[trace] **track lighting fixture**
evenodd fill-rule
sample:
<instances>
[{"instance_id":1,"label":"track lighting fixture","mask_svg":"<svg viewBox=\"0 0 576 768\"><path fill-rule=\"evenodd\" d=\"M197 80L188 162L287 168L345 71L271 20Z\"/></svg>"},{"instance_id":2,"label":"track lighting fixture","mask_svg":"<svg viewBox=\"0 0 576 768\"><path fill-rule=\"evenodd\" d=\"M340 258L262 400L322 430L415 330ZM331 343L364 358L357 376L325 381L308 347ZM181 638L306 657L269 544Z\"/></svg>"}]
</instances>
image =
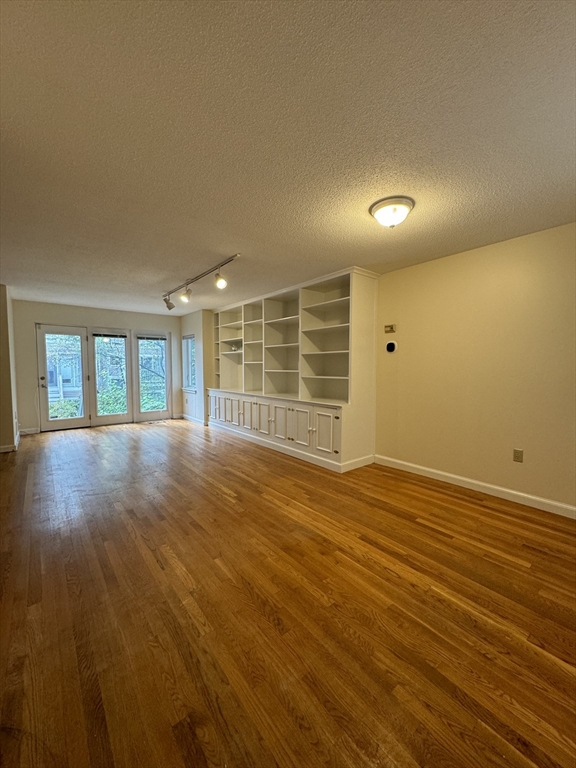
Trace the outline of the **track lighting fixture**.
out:
<instances>
[{"instance_id":1,"label":"track lighting fixture","mask_svg":"<svg viewBox=\"0 0 576 768\"><path fill-rule=\"evenodd\" d=\"M172 310L175 306L172 302L170 296L184 289L179 298L185 303L189 303L192 292L190 288L191 284L203 278L212 273L216 273L215 280L215 286L221 290L227 287L227 281L220 273L220 268L230 263L240 256L240 254L236 254L228 258L202 273L185 281L185 282L163 295L163 300L168 310Z\"/></svg>"}]
</instances>

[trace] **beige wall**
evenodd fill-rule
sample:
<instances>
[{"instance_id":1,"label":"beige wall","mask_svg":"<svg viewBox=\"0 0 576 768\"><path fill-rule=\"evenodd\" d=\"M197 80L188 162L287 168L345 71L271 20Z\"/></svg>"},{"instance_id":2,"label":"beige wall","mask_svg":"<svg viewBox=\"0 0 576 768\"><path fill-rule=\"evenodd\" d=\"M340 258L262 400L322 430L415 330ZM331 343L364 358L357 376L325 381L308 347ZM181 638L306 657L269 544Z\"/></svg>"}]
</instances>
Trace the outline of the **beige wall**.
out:
<instances>
[{"instance_id":1,"label":"beige wall","mask_svg":"<svg viewBox=\"0 0 576 768\"><path fill-rule=\"evenodd\" d=\"M182 395L183 401L183 414L202 423L207 423L208 416L205 391L207 387L213 385L212 377L213 363L213 312L209 310L202 310L181 317L181 336L193 334L195 336L196 354L196 392L184 391Z\"/></svg>"},{"instance_id":2,"label":"beige wall","mask_svg":"<svg viewBox=\"0 0 576 768\"><path fill-rule=\"evenodd\" d=\"M17 446L19 437L18 432L18 421L16 405L13 328L12 303L9 290L5 285L0 285L0 450L10 450Z\"/></svg>"},{"instance_id":3,"label":"beige wall","mask_svg":"<svg viewBox=\"0 0 576 768\"><path fill-rule=\"evenodd\" d=\"M379 279L377 454L567 504L574 504L575 432L575 249L576 225L567 225L390 273ZM392 338L399 342L396 354L386 354L383 345ZM524 449L524 464L512 462L513 448ZM397 323L397 334L384 336L383 325Z\"/></svg>"},{"instance_id":4,"label":"beige wall","mask_svg":"<svg viewBox=\"0 0 576 768\"><path fill-rule=\"evenodd\" d=\"M182 413L181 385L181 354L180 321L177 317L55 304L20 301L14 301L13 305L18 409L21 430L39 429L37 364L35 323L54 325L124 329L153 332L171 332L172 379L171 383L172 413L178 416Z\"/></svg>"}]
</instances>

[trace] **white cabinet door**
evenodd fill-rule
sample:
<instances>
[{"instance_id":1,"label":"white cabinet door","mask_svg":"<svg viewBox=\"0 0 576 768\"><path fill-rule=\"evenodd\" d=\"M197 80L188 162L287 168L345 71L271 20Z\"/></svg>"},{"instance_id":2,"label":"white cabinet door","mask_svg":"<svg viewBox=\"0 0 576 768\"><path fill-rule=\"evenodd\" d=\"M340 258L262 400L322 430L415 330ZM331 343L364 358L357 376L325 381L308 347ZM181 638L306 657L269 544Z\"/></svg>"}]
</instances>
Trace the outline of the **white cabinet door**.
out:
<instances>
[{"instance_id":1,"label":"white cabinet door","mask_svg":"<svg viewBox=\"0 0 576 768\"><path fill-rule=\"evenodd\" d=\"M260 411L259 404L257 401L250 399L241 399L241 425L243 429L253 431L259 431L260 418ZM265 423L266 435L268 432L269 426L268 422L269 414L268 408L262 417L266 419Z\"/></svg>"},{"instance_id":2,"label":"white cabinet door","mask_svg":"<svg viewBox=\"0 0 576 768\"><path fill-rule=\"evenodd\" d=\"M289 422L290 412L289 410L290 402L284 402L272 401L271 406L271 417L272 435L275 440L281 443L287 443L289 436Z\"/></svg>"},{"instance_id":3,"label":"white cabinet door","mask_svg":"<svg viewBox=\"0 0 576 768\"><path fill-rule=\"evenodd\" d=\"M270 401L257 401L257 421L256 425L259 433L266 436L270 435L271 423Z\"/></svg>"},{"instance_id":4,"label":"white cabinet door","mask_svg":"<svg viewBox=\"0 0 576 768\"><path fill-rule=\"evenodd\" d=\"M218 421L222 422L226 422L226 407L227 399L225 394L222 393L217 395L217 417Z\"/></svg>"},{"instance_id":5,"label":"white cabinet door","mask_svg":"<svg viewBox=\"0 0 576 768\"><path fill-rule=\"evenodd\" d=\"M257 416L254 401L250 399L242 399L241 405L242 419L242 427L247 430L254 430L255 426L254 421L255 421L254 416Z\"/></svg>"},{"instance_id":6,"label":"white cabinet door","mask_svg":"<svg viewBox=\"0 0 576 768\"><path fill-rule=\"evenodd\" d=\"M301 448L310 448L312 441L313 406L293 402L291 405L292 423L291 437L293 442Z\"/></svg>"},{"instance_id":7,"label":"white cabinet door","mask_svg":"<svg viewBox=\"0 0 576 768\"><path fill-rule=\"evenodd\" d=\"M232 426L240 427L241 407L241 402L239 396L233 396L229 398L230 408L230 422Z\"/></svg>"},{"instance_id":8,"label":"white cabinet door","mask_svg":"<svg viewBox=\"0 0 576 768\"><path fill-rule=\"evenodd\" d=\"M209 411L210 419L215 420L218 418L218 396L214 394L209 394Z\"/></svg>"},{"instance_id":9,"label":"white cabinet door","mask_svg":"<svg viewBox=\"0 0 576 768\"><path fill-rule=\"evenodd\" d=\"M341 413L340 409L332 409L320 406L315 406L313 416L314 422L313 426L314 444L315 453L328 457L340 454L341 420Z\"/></svg>"}]
</instances>

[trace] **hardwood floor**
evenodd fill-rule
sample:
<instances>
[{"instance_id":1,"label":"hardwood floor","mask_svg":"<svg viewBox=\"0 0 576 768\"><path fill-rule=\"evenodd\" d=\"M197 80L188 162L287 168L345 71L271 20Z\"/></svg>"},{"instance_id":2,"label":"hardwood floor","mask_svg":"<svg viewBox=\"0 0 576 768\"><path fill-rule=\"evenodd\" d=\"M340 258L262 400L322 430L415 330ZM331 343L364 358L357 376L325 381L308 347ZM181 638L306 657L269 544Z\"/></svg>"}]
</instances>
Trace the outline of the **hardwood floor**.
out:
<instances>
[{"instance_id":1,"label":"hardwood floor","mask_svg":"<svg viewBox=\"0 0 576 768\"><path fill-rule=\"evenodd\" d=\"M18 453L1 455L1 554L0 739L4 766L34 768L183 768L315 768L529 766L574 766L575 626L574 521L373 464L341 476L216 431L177 421L25 436Z\"/></svg>"}]
</instances>

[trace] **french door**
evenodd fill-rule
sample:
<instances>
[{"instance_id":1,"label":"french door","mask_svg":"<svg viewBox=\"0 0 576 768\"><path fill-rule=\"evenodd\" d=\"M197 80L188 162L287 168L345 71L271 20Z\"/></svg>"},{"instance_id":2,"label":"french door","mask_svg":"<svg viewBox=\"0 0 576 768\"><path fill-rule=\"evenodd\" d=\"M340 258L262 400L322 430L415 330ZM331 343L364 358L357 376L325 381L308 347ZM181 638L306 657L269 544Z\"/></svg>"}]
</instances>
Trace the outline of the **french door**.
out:
<instances>
[{"instance_id":1,"label":"french door","mask_svg":"<svg viewBox=\"0 0 576 768\"><path fill-rule=\"evenodd\" d=\"M92 345L90 359L94 373L91 380L92 425L96 426L129 422L133 421L133 410L130 384L132 375L128 332L92 331L91 336Z\"/></svg>"},{"instance_id":2,"label":"french door","mask_svg":"<svg viewBox=\"0 0 576 768\"><path fill-rule=\"evenodd\" d=\"M41 431L124 423L135 421L151 421L170 417L170 348L168 335L117 330L37 325L37 338Z\"/></svg>"},{"instance_id":3,"label":"french door","mask_svg":"<svg viewBox=\"0 0 576 768\"><path fill-rule=\"evenodd\" d=\"M168 398L169 388L168 384L169 360L170 362L168 339L166 335L140 334L136 333L134 339L133 349L134 355L134 364L137 374L134 378L134 397L136 405L134 421L144 421L164 419L170 417Z\"/></svg>"},{"instance_id":4,"label":"french door","mask_svg":"<svg viewBox=\"0 0 576 768\"><path fill-rule=\"evenodd\" d=\"M37 344L38 360L40 427L43 431L90 426L88 379L87 329L79 327L67 327L42 325L37 327Z\"/></svg>"}]
</instances>

